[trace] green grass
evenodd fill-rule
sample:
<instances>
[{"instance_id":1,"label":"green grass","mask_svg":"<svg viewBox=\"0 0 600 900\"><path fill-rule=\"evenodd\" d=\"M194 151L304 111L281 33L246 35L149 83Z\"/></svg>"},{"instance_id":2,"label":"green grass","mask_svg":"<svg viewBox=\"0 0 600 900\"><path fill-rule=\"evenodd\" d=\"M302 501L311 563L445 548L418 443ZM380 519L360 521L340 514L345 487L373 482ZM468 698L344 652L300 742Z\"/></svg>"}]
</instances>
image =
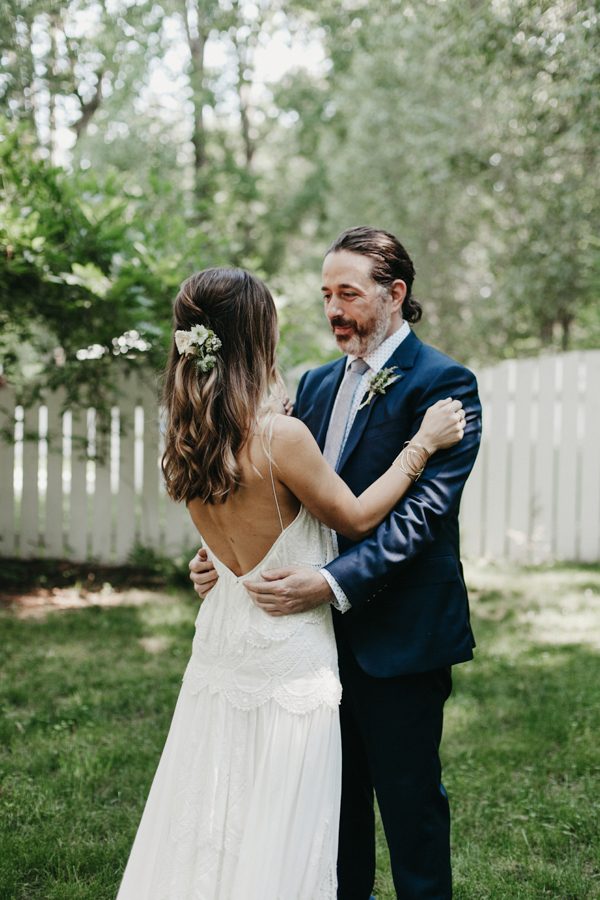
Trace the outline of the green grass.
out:
<instances>
[{"instance_id":1,"label":"green grass","mask_svg":"<svg viewBox=\"0 0 600 900\"><path fill-rule=\"evenodd\" d=\"M600 569L570 567L514 571L473 567L468 571L478 646L476 662L454 669L454 695L448 703L443 747L444 775L453 810L453 854L456 898L523 900L551 897L566 900L600 897L599 823L600 725ZM20 620L12 610L0 613L2 672L0 688L0 898L59 900L113 900L165 737L190 648L196 606L190 593L155 594L151 602L141 605L54 612L42 618ZM380 841L376 893L379 900L394 898L384 841Z\"/></svg>"}]
</instances>

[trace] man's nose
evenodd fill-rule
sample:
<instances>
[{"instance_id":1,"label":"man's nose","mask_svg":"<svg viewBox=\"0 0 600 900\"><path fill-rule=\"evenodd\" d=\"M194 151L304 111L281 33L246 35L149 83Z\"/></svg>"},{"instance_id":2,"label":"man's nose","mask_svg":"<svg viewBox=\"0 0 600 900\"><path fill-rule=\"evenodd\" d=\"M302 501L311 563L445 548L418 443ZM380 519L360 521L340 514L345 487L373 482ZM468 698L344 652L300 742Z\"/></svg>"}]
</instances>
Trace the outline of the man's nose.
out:
<instances>
[{"instance_id":1,"label":"man's nose","mask_svg":"<svg viewBox=\"0 0 600 900\"><path fill-rule=\"evenodd\" d=\"M342 304L339 299L333 296L327 302L326 310L326 314L329 319L339 316L343 315L343 308Z\"/></svg>"}]
</instances>

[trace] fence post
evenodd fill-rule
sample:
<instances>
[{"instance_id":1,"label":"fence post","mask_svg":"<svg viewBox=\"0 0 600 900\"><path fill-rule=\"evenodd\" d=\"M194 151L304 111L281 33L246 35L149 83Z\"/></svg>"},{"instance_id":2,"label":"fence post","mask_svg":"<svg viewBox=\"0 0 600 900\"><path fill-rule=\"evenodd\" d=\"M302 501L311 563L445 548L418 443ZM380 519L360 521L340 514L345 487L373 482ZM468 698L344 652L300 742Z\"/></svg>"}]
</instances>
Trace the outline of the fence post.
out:
<instances>
[{"instance_id":1,"label":"fence post","mask_svg":"<svg viewBox=\"0 0 600 900\"><path fill-rule=\"evenodd\" d=\"M504 557L506 550L506 519L508 486L507 475L508 450L507 443L508 405L508 367L506 361L491 371L491 382L487 395L494 398L492 416L486 444L488 453L487 464L485 527L485 553L495 559Z\"/></svg>"},{"instance_id":2,"label":"fence post","mask_svg":"<svg viewBox=\"0 0 600 900\"><path fill-rule=\"evenodd\" d=\"M600 350L585 353L585 387L581 463L580 541L579 546L579 559L588 562L597 562L600 558L600 373Z\"/></svg>"},{"instance_id":3,"label":"fence post","mask_svg":"<svg viewBox=\"0 0 600 900\"><path fill-rule=\"evenodd\" d=\"M142 389L142 401L144 428L143 441L143 470L141 504L140 538L142 546L159 550L161 537L159 499L159 479L160 475L158 466L159 450L159 413L157 392L153 384L149 385L145 384Z\"/></svg>"},{"instance_id":4,"label":"fence post","mask_svg":"<svg viewBox=\"0 0 600 900\"><path fill-rule=\"evenodd\" d=\"M23 481L20 515L20 556L24 558L34 558L39 556L40 546L39 501L38 484L39 456L39 405L24 408L23 433L22 475Z\"/></svg>"},{"instance_id":5,"label":"fence post","mask_svg":"<svg viewBox=\"0 0 600 900\"><path fill-rule=\"evenodd\" d=\"M561 387L558 409L560 428L557 452L556 503L555 558L559 560L576 560L578 543L577 502L578 453L579 374L579 353L573 352L561 355L560 360Z\"/></svg>"},{"instance_id":6,"label":"fence post","mask_svg":"<svg viewBox=\"0 0 600 900\"><path fill-rule=\"evenodd\" d=\"M513 385L513 424L509 463L510 483L510 497L508 523L508 557L516 561L523 562L529 561L531 550L531 528L532 524L531 493L532 415L534 404L533 390L534 370L534 361L529 359L512 362Z\"/></svg>"},{"instance_id":7,"label":"fence post","mask_svg":"<svg viewBox=\"0 0 600 900\"><path fill-rule=\"evenodd\" d=\"M15 423L15 396L13 388L6 383L0 383L0 555L7 557L14 556L16 551L14 477L14 445Z\"/></svg>"},{"instance_id":8,"label":"fence post","mask_svg":"<svg viewBox=\"0 0 600 900\"><path fill-rule=\"evenodd\" d=\"M111 544L113 509L113 500L111 478L112 450L112 421L111 408L99 410L95 409L95 449L94 472L94 492L91 498L92 508L91 538L92 544L91 551L92 557L101 561L109 561L111 554Z\"/></svg>"},{"instance_id":9,"label":"fence post","mask_svg":"<svg viewBox=\"0 0 600 900\"><path fill-rule=\"evenodd\" d=\"M47 395L45 401L48 419L47 426L47 473L45 507L44 542L47 556L53 558L61 558L64 553L64 537L63 532L64 520L63 473L63 420L62 409L65 395L61 392L54 392Z\"/></svg>"},{"instance_id":10,"label":"fence post","mask_svg":"<svg viewBox=\"0 0 600 900\"><path fill-rule=\"evenodd\" d=\"M124 379L121 383L119 406L119 484L117 497L116 522L116 555L119 562L126 561L134 547L135 539L135 489L134 476L135 456L134 452L135 444L135 396L133 379Z\"/></svg>"}]
</instances>

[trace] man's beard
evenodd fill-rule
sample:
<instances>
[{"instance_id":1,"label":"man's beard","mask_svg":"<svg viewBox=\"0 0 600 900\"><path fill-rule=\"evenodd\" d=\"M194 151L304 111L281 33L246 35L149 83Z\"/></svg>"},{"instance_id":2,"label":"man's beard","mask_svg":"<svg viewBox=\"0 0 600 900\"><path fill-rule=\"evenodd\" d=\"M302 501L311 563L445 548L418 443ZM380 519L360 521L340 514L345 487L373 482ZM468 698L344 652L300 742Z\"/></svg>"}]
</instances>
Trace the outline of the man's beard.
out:
<instances>
[{"instance_id":1,"label":"man's beard","mask_svg":"<svg viewBox=\"0 0 600 900\"><path fill-rule=\"evenodd\" d=\"M343 326L353 328L352 334L347 335L334 335L339 348L348 354L357 357L363 358L376 349L383 341L390 327L391 315L388 304L382 303L375 316L371 321L360 326L351 318L336 317L330 321L332 329Z\"/></svg>"}]
</instances>

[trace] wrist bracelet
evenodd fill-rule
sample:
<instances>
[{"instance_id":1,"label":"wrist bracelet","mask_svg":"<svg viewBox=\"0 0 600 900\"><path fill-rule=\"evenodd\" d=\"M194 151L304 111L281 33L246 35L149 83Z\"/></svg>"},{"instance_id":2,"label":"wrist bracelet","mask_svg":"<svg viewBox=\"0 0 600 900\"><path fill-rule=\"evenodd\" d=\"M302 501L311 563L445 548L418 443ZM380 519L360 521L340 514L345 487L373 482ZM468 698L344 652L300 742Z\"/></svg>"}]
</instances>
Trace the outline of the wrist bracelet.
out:
<instances>
[{"instance_id":1,"label":"wrist bracelet","mask_svg":"<svg viewBox=\"0 0 600 900\"><path fill-rule=\"evenodd\" d=\"M414 483L418 478L420 473L412 471L406 468L402 455L403 450L394 463L394 465L397 465L408 478Z\"/></svg>"},{"instance_id":2,"label":"wrist bracelet","mask_svg":"<svg viewBox=\"0 0 600 900\"><path fill-rule=\"evenodd\" d=\"M404 473L414 482L418 479L424 470L425 466L430 455L429 451L423 446L419 444L413 444L407 441L403 449L394 462L394 465L398 465Z\"/></svg>"},{"instance_id":3,"label":"wrist bracelet","mask_svg":"<svg viewBox=\"0 0 600 900\"><path fill-rule=\"evenodd\" d=\"M423 450L427 456L427 460L432 456L434 451L428 449L425 445L412 441L408 441L404 443L404 447L411 446Z\"/></svg>"}]
</instances>

